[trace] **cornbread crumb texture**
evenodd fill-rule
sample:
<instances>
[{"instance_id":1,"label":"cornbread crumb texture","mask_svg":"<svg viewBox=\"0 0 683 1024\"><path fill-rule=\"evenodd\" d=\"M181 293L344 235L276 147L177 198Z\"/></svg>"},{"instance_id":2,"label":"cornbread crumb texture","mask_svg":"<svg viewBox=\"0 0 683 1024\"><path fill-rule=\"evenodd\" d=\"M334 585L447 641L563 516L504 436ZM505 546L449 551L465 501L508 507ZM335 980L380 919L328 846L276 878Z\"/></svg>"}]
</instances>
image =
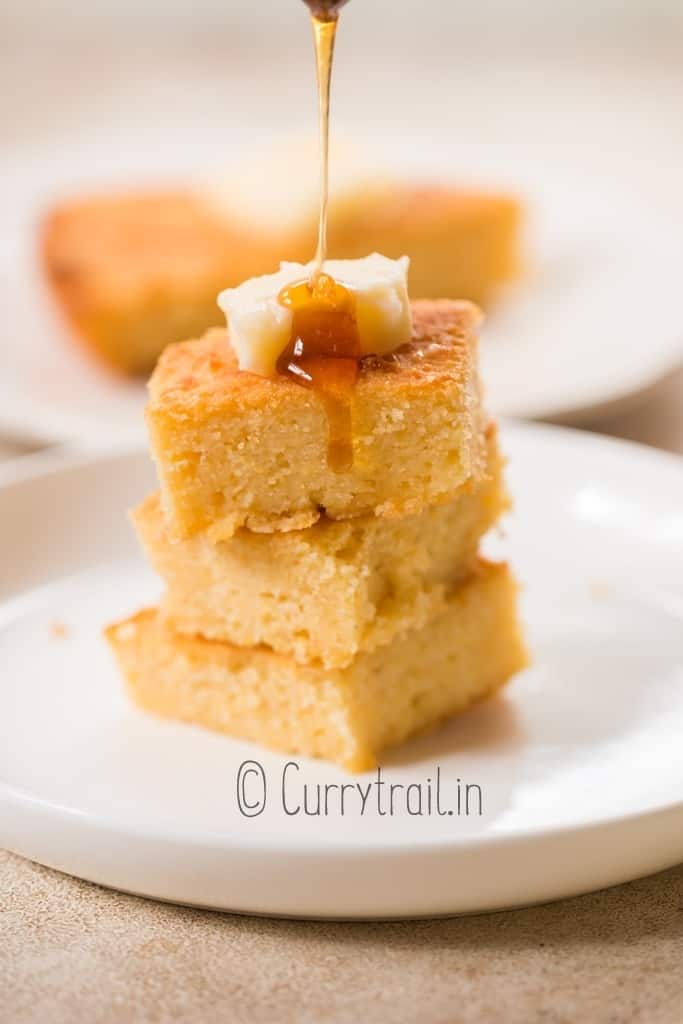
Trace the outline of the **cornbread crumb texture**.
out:
<instances>
[{"instance_id":1,"label":"cornbread crumb texture","mask_svg":"<svg viewBox=\"0 0 683 1024\"><path fill-rule=\"evenodd\" d=\"M516 586L506 566L480 561L469 579L452 594L444 611L423 628L405 633L390 646L357 656L351 665L339 670L301 664L263 648L246 648L174 633L155 610L146 610L123 623L109 627L106 634L127 680L132 698L141 708L165 717L191 722L284 752L326 758L356 772L374 767L380 752L437 723L498 689L509 677L524 666L526 658L515 611Z\"/></svg>"},{"instance_id":2,"label":"cornbread crumb texture","mask_svg":"<svg viewBox=\"0 0 683 1024\"><path fill-rule=\"evenodd\" d=\"M465 301L414 302L412 343L383 358L368 357L362 363L353 403L354 464L350 472L334 473L327 465L327 421L320 396L284 377L266 378L239 371L225 331L211 331L202 339L167 348L151 379L147 418L164 507L176 536L187 536L209 527L213 540L231 536L240 525L258 531L302 529L319 519L322 510L333 520L372 514L385 517L415 514L428 505L449 499L468 481L481 475L484 465L483 418L476 358L476 329L481 318L478 309Z\"/></svg>"},{"instance_id":3,"label":"cornbread crumb texture","mask_svg":"<svg viewBox=\"0 0 683 1024\"><path fill-rule=\"evenodd\" d=\"M264 644L301 662L321 660L326 667L347 665L357 652L389 643L400 632L421 627L443 609L449 591L471 568L480 538L493 524L508 505L494 429L489 430L487 472L477 486L445 504L430 507L419 514L392 520L368 517L336 522L324 518L307 530L275 534L256 534L242 528L231 539L213 544L202 534L173 543L166 530L158 496L153 494L133 514L134 523L149 560L167 585L161 611L177 631L246 646Z\"/></svg>"}]
</instances>

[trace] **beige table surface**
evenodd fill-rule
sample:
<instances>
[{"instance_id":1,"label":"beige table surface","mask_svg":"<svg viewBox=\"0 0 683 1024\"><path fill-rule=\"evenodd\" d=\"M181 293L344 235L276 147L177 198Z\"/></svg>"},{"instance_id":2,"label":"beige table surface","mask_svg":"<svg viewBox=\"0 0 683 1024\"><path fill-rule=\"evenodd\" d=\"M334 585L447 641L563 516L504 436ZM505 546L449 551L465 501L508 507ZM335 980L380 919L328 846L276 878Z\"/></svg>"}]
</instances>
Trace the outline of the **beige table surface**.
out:
<instances>
[{"instance_id":1,"label":"beige table surface","mask_svg":"<svg viewBox=\"0 0 683 1024\"><path fill-rule=\"evenodd\" d=\"M272 1022L278 1024L317 1022L386 1022L546 1024L631 1024L681 1024L683 1020L683 865L662 874L588 896L541 907L476 917L422 922L354 924L292 922L223 915L158 904L107 891L0 852L0 1021L10 1024L59 1024L68 1022L189 1021ZM683 370L665 382L635 407L598 424L604 431L683 453Z\"/></svg>"},{"instance_id":2,"label":"beige table surface","mask_svg":"<svg viewBox=\"0 0 683 1024\"><path fill-rule=\"evenodd\" d=\"M298 922L229 916L159 904L108 891L57 874L6 854L0 854L0 968L1 1018L12 1024L60 1024L68 1022L201 1021L358 1024L500 1022L507 1024L618 1024L680 1024L683 1016L683 867L640 881L570 901L498 914L417 922L339 924Z\"/></svg>"}]
</instances>

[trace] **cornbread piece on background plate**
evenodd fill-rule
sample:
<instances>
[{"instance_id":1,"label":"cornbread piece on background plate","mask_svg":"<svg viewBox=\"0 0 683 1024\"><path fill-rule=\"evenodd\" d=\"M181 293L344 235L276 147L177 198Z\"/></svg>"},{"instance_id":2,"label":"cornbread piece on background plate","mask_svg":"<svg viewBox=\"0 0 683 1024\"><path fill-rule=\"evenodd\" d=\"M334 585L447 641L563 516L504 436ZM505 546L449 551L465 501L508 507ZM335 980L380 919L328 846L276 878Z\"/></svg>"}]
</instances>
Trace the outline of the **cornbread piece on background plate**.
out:
<instances>
[{"instance_id":1,"label":"cornbread piece on background plate","mask_svg":"<svg viewBox=\"0 0 683 1024\"><path fill-rule=\"evenodd\" d=\"M239 210L218 201L214 190L188 189L102 196L67 202L54 208L44 220L41 237L42 261L51 291L78 337L102 362L129 375L148 375L166 344L196 336L224 321L216 305L216 294L247 279L275 270L282 258L305 262L314 250L316 202L297 224L266 225L239 218ZM378 249L395 258L405 253L411 257L410 291L415 297L460 296L485 303L498 285L515 273L518 263L520 205L511 197L440 187L415 187L389 183L380 190L356 187L330 206L330 251L334 256L353 257Z\"/></svg>"},{"instance_id":2,"label":"cornbread piece on background plate","mask_svg":"<svg viewBox=\"0 0 683 1024\"><path fill-rule=\"evenodd\" d=\"M151 194L74 201L54 209L44 221L42 240L42 261L51 290L77 337L92 354L112 368L133 375L148 375L165 344L191 337L224 320L216 305L216 296L229 278L231 251L240 252L240 271L251 275L262 267L263 255L254 252L254 242L220 221L187 193Z\"/></svg>"},{"instance_id":3,"label":"cornbread piece on background plate","mask_svg":"<svg viewBox=\"0 0 683 1024\"><path fill-rule=\"evenodd\" d=\"M320 660L327 668L349 664L357 652L389 643L397 634L423 626L444 608L449 591L471 570L481 536L493 525L508 505L494 429L489 429L487 474L470 490L443 504L433 506L416 515L391 520L367 517L335 522L323 518L310 529L276 534L259 534L243 529L226 541L211 544L203 533L174 543L169 540L157 494L151 495L132 516L149 561L167 584L160 611L176 631L245 646L266 645L301 662Z\"/></svg>"},{"instance_id":4,"label":"cornbread piece on background plate","mask_svg":"<svg viewBox=\"0 0 683 1024\"><path fill-rule=\"evenodd\" d=\"M410 294L416 298L463 298L487 306L499 286L517 276L521 268L520 235L522 212L519 202L508 195L483 193L430 184L370 190L341 198L334 206L329 225L329 250L338 258L356 258L376 249L392 259L407 254L411 262L409 285Z\"/></svg>"},{"instance_id":5,"label":"cornbread piece on background plate","mask_svg":"<svg viewBox=\"0 0 683 1024\"><path fill-rule=\"evenodd\" d=\"M302 664L262 647L249 648L175 633L153 608L108 628L107 636L126 679L132 699L146 711L208 727L279 751L328 759L354 772L374 768L382 751L434 725L496 691L527 662L515 609L516 585L506 565L479 562L469 578L450 597L443 612L423 628L405 633L389 646L358 655L347 668L330 669Z\"/></svg>"},{"instance_id":6,"label":"cornbread piece on background plate","mask_svg":"<svg viewBox=\"0 0 683 1024\"><path fill-rule=\"evenodd\" d=\"M333 472L327 461L328 425L321 395L282 375L266 378L239 370L225 330L213 330L200 339L168 347L150 380L147 419L160 484L162 503L173 537L186 537L208 528L211 541L228 538L241 526L264 532L307 528L324 513L333 520L366 515L389 517L416 514L427 506L453 498L464 485L474 484L485 471L485 419L481 405L477 361L478 308L465 301L425 300L412 303L413 323L412 341L387 357L363 359L353 396L353 465L349 471Z\"/></svg>"}]
</instances>

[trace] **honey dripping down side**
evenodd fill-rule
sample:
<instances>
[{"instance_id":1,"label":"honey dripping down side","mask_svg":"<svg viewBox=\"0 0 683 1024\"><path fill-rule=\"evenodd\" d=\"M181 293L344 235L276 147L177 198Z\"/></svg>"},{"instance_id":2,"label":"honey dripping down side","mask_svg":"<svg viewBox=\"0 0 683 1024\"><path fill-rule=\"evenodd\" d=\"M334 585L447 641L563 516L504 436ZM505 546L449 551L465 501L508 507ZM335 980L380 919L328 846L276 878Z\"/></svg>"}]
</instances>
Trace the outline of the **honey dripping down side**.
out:
<instances>
[{"instance_id":1,"label":"honey dripping down side","mask_svg":"<svg viewBox=\"0 0 683 1024\"><path fill-rule=\"evenodd\" d=\"M322 398L328 425L327 463L334 472L344 472L352 467L353 457L352 401L362 355L357 320L355 295L351 291L327 274L321 272L313 282L306 280L287 286L278 294L278 301L292 312L292 326L289 343L277 361L277 370L298 383L315 391Z\"/></svg>"}]
</instances>

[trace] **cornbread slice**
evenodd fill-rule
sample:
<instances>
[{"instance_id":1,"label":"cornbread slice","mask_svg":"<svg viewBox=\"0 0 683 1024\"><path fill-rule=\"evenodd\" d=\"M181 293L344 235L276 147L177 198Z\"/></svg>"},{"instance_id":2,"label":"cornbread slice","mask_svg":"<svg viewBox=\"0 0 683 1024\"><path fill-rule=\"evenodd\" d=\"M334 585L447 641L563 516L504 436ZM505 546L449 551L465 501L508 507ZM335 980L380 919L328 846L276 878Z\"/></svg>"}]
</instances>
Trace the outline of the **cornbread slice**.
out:
<instances>
[{"instance_id":1,"label":"cornbread slice","mask_svg":"<svg viewBox=\"0 0 683 1024\"><path fill-rule=\"evenodd\" d=\"M516 586L506 565L479 562L473 575L452 594L443 613L422 629L407 632L388 647L358 655L351 665L341 670L302 665L262 647L248 648L173 633L155 610L145 610L125 622L109 627L106 634L127 681L132 699L144 710L211 728L285 752L329 759L355 772L373 768L381 752L493 693L527 662L515 610Z\"/></svg>"},{"instance_id":2,"label":"cornbread slice","mask_svg":"<svg viewBox=\"0 0 683 1024\"><path fill-rule=\"evenodd\" d=\"M357 652L389 643L399 633L422 627L444 608L449 591L471 571L480 537L494 524L509 504L502 479L502 460L491 428L486 476L471 490L444 504L430 507L419 514L392 520L367 517L335 522L324 518L310 529L278 534L258 534L241 528L231 539L211 545L203 533L175 543L169 539L157 494L150 495L132 516L149 561L167 585L160 611L176 631L245 646L265 645L302 663L320 660L325 667L341 667L350 663Z\"/></svg>"},{"instance_id":3,"label":"cornbread slice","mask_svg":"<svg viewBox=\"0 0 683 1024\"><path fill-rule=\"evenodd\" d=\"M163 354L150 381L147 416L152 452L157 465L163 507L175 537L185 537L209 528L211 541L229 537L242 525L256 531L303 529L315 523L323 512L332 520L372 514L382 517L416 514L428 505L451 499L463 485L475 482L485 466L485 435L476 357L479 310L468 302L423 300L413 303L413 340L383 359L370 356L363 359L353 396L353 465L349 471L334 472L327 463L328 425L321 396L282 375L266 378L239 370L225 330L214 330L198 340L171 346Z\"/></svg>"},{"instance_id":4,"label":"cornbread slice","mask_svg":"<svg viewBox=\"0 0 683 1024\"><path fill-rule=\"evenodd\" d=\"M166 344L194 337L224 321L215 303L218 292L249 278L274 271L283 258L305 263L314 251L317 207L315 193L296 223L276 227L253 222L205 189L95 196L62 204L49 211L41 230L41 258L49 286L65 316L87 348L108 365L127 374L148 374ZM417 297L463 296L474 301L487 301L496 287L515 272L518 262L520 207L512 197L445 187L433 188L389 183L379 191L359 185L330 209L330 254L347 258L377 250L393 256L411 256L410 293Z\"/></svg>"},{"instance_id":5,"label":"cornbread slice","mask_svg":"<svg viewBox=\"0 0 683 1024\"><path fill-rule=\"evenodd\" d=\"M208 327L225 323L215 297L224 288L278 266L270 241L267 245L240 226L227 221L188 191L98 198L67 203L49 212L42 229L42 262L51 290L80 341L106 365L130 375L148 375L166 344L202 334Z\"/></svg>"},{"instance_id":6,"label":"cornbread slice","mask_svg":"<svg viewBox=\"0 0 683 1024\"><path fill-rule=\"evenodd\" d=\"M515 198L502 194L489 194L438 185L407 185L402 187L374 188L342 197L334 204L329 223L329 249L337 258L355 258L375 250L395 259L406 253L410 258L409 292L416 298L461 297L486 306L499 286L518 275L521 263L520 246L521 206Z\"/></svg>"}]
</instances>

